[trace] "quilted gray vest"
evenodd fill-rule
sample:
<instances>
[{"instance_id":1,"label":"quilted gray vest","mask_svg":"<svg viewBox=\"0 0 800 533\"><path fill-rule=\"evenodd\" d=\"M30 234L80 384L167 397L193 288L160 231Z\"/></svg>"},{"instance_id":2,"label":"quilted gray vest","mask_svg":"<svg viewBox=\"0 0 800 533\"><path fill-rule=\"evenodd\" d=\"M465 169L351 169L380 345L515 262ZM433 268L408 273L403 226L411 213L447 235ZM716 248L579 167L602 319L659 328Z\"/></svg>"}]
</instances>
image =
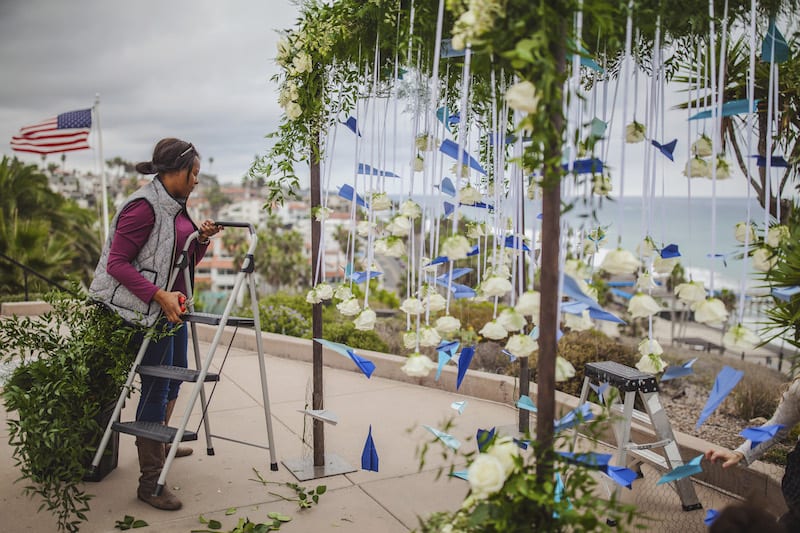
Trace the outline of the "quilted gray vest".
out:
<instances>
[{"instance_id":1,"label":"quilted gray vest","mask_svg":"<svg viewBox=\"0 0 800 533\"><path fill-rule=\"evenodd\" d=\"M130 196L114 217L111 223L108 240L105 244L89 290L89 297L104 304L120 315L123 319L132 323L149 327L155 324L161 313L161 307L154 301L148 303L144 302L132 293L107 272L107 265L111 242L116 229L119 215L126 206L135 200L144 199L153 207L155 215L155 224L147 240L132 263L139 273L155 285L161 288L166 289L173 266L176 242L175 219L184 207L168 193L158 178L150 183L144 186Z\"/></svg>"}]
</instances>

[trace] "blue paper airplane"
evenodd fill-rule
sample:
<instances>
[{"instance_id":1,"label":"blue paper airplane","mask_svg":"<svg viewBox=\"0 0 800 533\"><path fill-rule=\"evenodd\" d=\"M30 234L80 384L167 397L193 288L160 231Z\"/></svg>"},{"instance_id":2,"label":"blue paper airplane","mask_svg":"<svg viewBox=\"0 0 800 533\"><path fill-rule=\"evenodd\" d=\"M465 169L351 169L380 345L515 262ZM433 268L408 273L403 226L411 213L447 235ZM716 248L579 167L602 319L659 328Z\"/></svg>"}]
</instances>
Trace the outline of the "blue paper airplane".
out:
<instances>
[{"instance_id":1,"label":"blue paper airplane","mask_svg":"<svg viewBox=\"0 0 800 533\"><path fill-rule=\"evenodd\" d=\"M557 433L563 430L571 428L583 422L593 419L593 414L591 410L591 406L587 403L585 403L580 406L570 411L560 419L555 422L554 432Z\"/></svg>"},{"instance_id":2,"label":"blue paper airplane","mask_svg":"<svg viewBox=\"0 0 800 533\"><path fill-rule=\"evenodd\" d=\"M724 117L747 113L755 112L759 100L757 99L752 102L752 104L748 105L750 102L746 99L741 99L728 102L723 104L720 116ZM712 118L715 109L710 109L698 113L688 119L693 120Z\"/></svg>"},{"instance_id":3,"label":"blue paper airplane","mask_svg":"<svg viewBox=\"0 0 800 533\"><path fill-rule=\"evenodd\" d=\"M755 447L759 444L774 438L779 431L785 427L783 424L776 424L772 425L757 427L748 427L741 431L739 435L751 441L751 448Z\"/></svg>"},{"instance_id":4,"label":"blue paper airplane","mask_svg":"<svg viewBox=\"0 0 800 533\"><path fill-rule=\"evenodd\" d=\"M478 452L484 452L492 442L495 436L496 432L496 428L492 428L491 430L478 429L476 433L476 441L478 448Z\"/></svg>"},{"instance_id":5,"label":"blue paper airplane","mask_svg":"<svg viewBox=\"0 0 800 533\"><path fill-rule=\"evenodd\" d=\"M659 485L679 480L696 474L702 472L702 468L699 464L705 455L701 454L690 460L687 464L679 466L664 475L657 481L656 485Z\"/></svg>"},{"instance_id":6,"label":"blue paper airplane","mask_svg":"<svg viewBox=\"0 0 800 533\"><path fill-rule=\"evenodd\" d=\"M625 467L610 465L608 465L605 473L615 482L620 485L629 489L632 489L632 482L634 481L639 477L638 473Z\"/></svg>"},{"instance_id":7,"label":"blue paper airplane","mask_svg":"<svg viewBox=\"0 0 800 533\"><path fill-rule=\"evenodd\" d=\"M474 346L468 346L463 349L459 355L457 363L458 367L457 378L457 382L456 389L458 390L461 384L468 369L472 359L474 355Z\"/></svg>"},{"instance_id":8,"label":"blue paper airplane","mask_svg":"<svg viewBox=\"0 0 800 533\"><path fill-rule=\"evenodd\" d=\"M663 374L660 381L665 381L684 377L694 373L692 366L697 360L697 358L693 358L680 366L669 366Z\"/></svg>"},{"instance_id":9,"label":"blue paper airplane","mask_svg":"<svg viewBox=\"0 0 800 533\"><path fill-rule=\"evenodd\" d=\"M768 30L762 43L761 61L766 62L770 62L778 64L788 61L789 57L789 47L784 37L776 26L774 17L771 17Z\"/></svg>"},{"instance_id":10,"label":"blue paper airplane","mask_svg":"<svg viewBox=\"0 0 800 533\"><path fill-rule=\"evenodd\" d=\"M338 425L338 418L334 412L324 409L320 410L306 409L297 411L305 414L313 418L332 425Z\"/></svg>"},{"instance_id":11,"label":"blue paper airplane","mask_svg":"<svg viewBox=\"0 0 800 533\"><path fill-rule=\"evenodd\" d=\"M633 481L639 477L637 473L625 467L610 465L611 454L602 454L594 452L579 453L565 452L557 452L561 455L566 458L567 462L597 469L604 473L616 483L622 486L630 489Z\"/></svg>"},{"instance_id":12,"label":"blue paper airplane","mask_svg":"<svg viewBox=\"0 0 800 533\"><path fill-rule=\"evenodd\" d=\"M582 45L578 45L578 52L580 57L579 62L581 66L586 67L599 73L603 73L604 69L597 64L590 54ZM573 54L569 51L566 55L566 61L568 64L572 64L573 58ZM575 45L571 39L569 49L574 49Z\"/></svg>"},{"instance_id":13,"label":"blue paper airplane","mask_svg":"<svg viewBox=\"0 0 800 533\"><path fill-rule=\"evenodd\" d=\"M704 520L704 524L708 527L712 525L719 515L719 511L712 509L708 509L705 516Z\"/></svg>"},{"instance_id":14,"label":"blue paper airplane","mask_svg":"<svg viewBox=\"0 0 800 533\"><path fill-rule=\"evenodd\" d=\"M400 176L390 171L387 171L374 168L367 164L363 163L358 163L357 174L362 175L372 175L383 176L388 177L399 178Z\"/></svg>"},{"instance_id":15,"label":"blue paper airplane","mask_svg":"<svg viewBox=\"0 0 800 533\"><path fill-rule=\"evenodd\" d=\"M509 235L505 238L504 245L506 248L521 249L526 252L530 252L530 248L525 244L524 239L514 235Z\"/></svg>"},{"instance_id":16,"label":"blue paper airplane","mask_svg":"<svg viewBox=\"0 0 800 533\"><path fill-rule=\"evenodd\" d=\"M573 161L573 167L572 172L576 175L592 173L603 173L604 165L602 161L596 158L591 158L589 159L581 159ZM569 170L569 164L563 164L562 167L565 171Z\"/></svg>"},{"instance_id":17,"label":"blue paper airplane","mask_svg":"<svg viewBox=\"0 0 800 533\"><path fill-rule=\"evenodd\" d=\"M673 153L675 148L677 144L677 139L675 139L670 142L665 144L661 144L654 140L651 140L651 144L655 147L664 155L671 161L674 161Z\"/></svg>"},{"instance_id":18,"label":"blue paper airplane","mask_svg":"<svg viewBox=\"0 0 800 533\"><path fill-rule=\"evenodd\" d=\"M695 428L699 428L706 419L711 415L743 377L744 373L728 366L724 366L717 376L710 395L702 411Z\"/></svg>"},{"instance_id":19,"label":"blue paper airplane","mask_svg":"<svg viewBox=\"0 0 800 533\"><path fill-rule=\"evenodd\" d=\"M477 202L470 204L460 203L461 206L485 209L489 210L490 212L494 210L494 206L492 204L488 204L484 202Z\"/></svg>"},{"instance_id":20,"label":"blue paper airplane","mask_svg":"<svg viewBox=\"0 0 800 533\"><path fill-rule=\"evenodd\" d=\"M532 412L537 412L537 408L530 397L526 395L521 395L516 403L516 407Z\"/></svg>"},{"instance_id":21,"label":"blue paper airplane","mask_svg":"<svg viewBox=\"0 0 800 533\"><path fill-rule=\"evenodd\" d=\"M444 177L439 186L442 193L452 197L456 196L456 192L455 186L452 181L449 177Z\"/></svg>"},{"instance_id":22,"label":"blue paper airplane","mask_svg":"<svg viewBox=\"0 0 800 533\"><path fill-rule=\"evenodd\" d=\"M472 271L473 269L469 267L460 267L452 269L452 272L445 273L437 276L436 281L438 283L442 283L447 284L448 280L455 280L460 278ZM431 262L430 264L436 264Z\"/></svg>"},{"instance_id":23,"label":"blue paper airplane","mask_svg":"<svg viewBox=\"0 0 800 533\"><path fill-rule=\"evenodd\" d=\"M437 348L438 358L438 368L435 377L435 381L439 380L443 368L449 360L454 357L460 343L458 341L442 342Z\"/></svg>"},{"instance_id":24,"label":"blue paper airplane","mask_svg":"<svg viewBox=\"0 0 800 533\"><path fill-rule=\"evenodd\" d=\"M772 296L776 298L785 302L789 302L792 298L794 296L800 293L800 286L793 286L789 287L785 287L773 288L771 292Z\"/></svg>"},{"instance_id":25,"label":"blue paper airplane","mask_svg":"<svg viewBox=\"0 0 800 533\"><path fill-rule=\"evenodd\" d=\"M674 244L669 244L660 250L660 255L662 259L667 259L681 256L678 245Z\"/></svg>"},{"instance_id":26,"label":"blue paper airplane","mask_svg":"<svg viewBox=\"0 0 800 533\"><path fill-rule=\"evenodd\" d=\"M460 447L461 443L453 436L443 432L430 426L423 425L424 428L435 436L451 449L456 450Z\"/></svg>"},{"instance_id":27,"label":"blue paper airplane","mask_svg":"<svg viewBox=\"0 0 800 533\"><path fill-rule=\"evenodd\" d=\"M455 205L452 203L446 201L442 203L444 208L445 217L449 217L453 213L455 209Z\"/></svg>"},{"instance_id":28,"label":"blue paper airplane","mask_svg":"<svg viewBox=\"0 0 800 533\"><path fill-rule=\"evenodd\" d=\"M455 409L459 414L463 414L463 412L468 402L465 400L461 401L451 402L451 408Z\"/></svg>"},{"instance_id":29,"label":"blue paper airplane","mask_svg":"<svg viewBox=\"0 0 800 533\"><path fill-rule=\"evenodd\" d=\"M318 338L313 339L320 344L333 350L351 359L361 371L365 374L367 378L370 378L376 366L371 361L356 354L352 348L344 344L334 342Z\"/></svg>"},{"instance_id":30,"label":"blue paper airplane","mask_svg":"<svg viewBox=\"0 0 800 533\"><path fill-rule=\"evenodd\" d=\"M352 186L348 184L344 184L346 185L341 186L338 192L339 196L350 201L353 201L354 190ZM357 194L356 195L356 204L368 210L368 205L364 198Z\"/></svg>"},{"instance_id":31,"label":"blue paper airplane","mask_svg":"<svg viewBox=\"0 0 800 533\"><path fill-rule=\"evenodd\" d=\"M470 155L463 148L461 151L461 158L459 155L458 144L450 139L446 139L441 143L439 150L446 155L454 159L463 164L468 164L470 168L475 170L482 174L486 175L486 172L479 162Z\"/></svg>"},{"instance_id":32,"label":"blue paper airplane","mask_svg":"<svg viewBox=\"0 0 800 533\"><path fill-rule=\"evenodd\" d=\"M450 474L453 477L455 477L468 481L468 473L465 469L461 471L455 471Z\"/></svg>"},{"instance_id":33,"label":"blue paper airplane","mask_svg":"<svg viewBox=\"0 0 800 533\"><path fill-rule=\"evenodd\" d=\"M371 426L370 424L368 435L362 452L361 461L362 469L377 472L379 471L379 458L376 450L371 431Z\"/></svg>"},{"instance_id":34,"label":"blue paper airplane","mask_svg":"<svg viewBox=\"0 0 800 533\"><path fill-rule=\"evenodd\" d=\"M344 123L353 133L357 134L358 138L362 136L360 131L358 130L357 125L357 121L355 117L350 116Z\"/></svg>"},{"instance_id":35,"label":"blue paper airplane","mask_svg":"<svg viewBox=\"0 0 800 533\"><path fill-rule=\"evenodd\" d=\"M781 156L772 156L770 159L770 166L774 168L781 167L786 169L789 165L785 158ZM757 158L757 167L767 167L767 159L765 156L755 155L750 157Z\"/></svg>"},{"instance_id":36,"label":"blue paper airplane","mask_svg":"<svg viewBox=\"0 0 800 533\"><path fill-rule=\"evenodd\" d=\"M597 394L600 403L605 403L604 398L604 393L610 386L609 382L605 382L595 385L592 383L589 384L591 389Z\"/></svg>"},{"instance_id":37,"label":"blue paper airplane","mask_svg":"<svg viewBox=\"0 0 800 533\"><path fill-rule=\"evenodd\" d=\"M349 278L353 281L358 284L362 283L368 279L376 278L384 273L377 271L369 271L369 275L368 277L367 272L363 271L355 271L350 274Z\"/></svg>"},{"instance_id":38,"label":"blue paper airplane","mask_svg":"<svg viewBox=\"0 0 800 533\"><path fill-rule=\"evenodd\" d=\"M563 294L568 297L583 305L583 308L579 305L575 305L568 308L572 314L581 314L583 310L588 309L591 318L618 323L625 323L622 319L602 308L597 301L587 295L583 292L575 279L564 273L563 280Z\"/></svg>"},{"instance_id":39,"label":"blue paper airplane","mask_svg":"<svg viewBox=\"0 0 800 533\"><path fill-rule=\"evenodd\" d=\"M510 352L504 349L502 349L501 352L502 353L509 357L509 362L513 362L512 363L517 360L517 357Z\"/></svg>"},{"instance_id":40,"label":"blue paper airplane","mask_svg":"<svg viewBox=\"0 0 800 533\"><path fill-rule=\"evenodd\" d=\"M518 140L517 136L513 134L506 134L502 144L506 144L504 145L512 144ZM489 136L489 145L494 146L502 137L502 135L498 133L495 133ZM530 137L523 137L522 140L524 142L528 142L532 141Z\"/></svg>"},{"instance_id":41,"label":"blue paper airplane","mask_svg":"<svg viewBox=\"0 0 800 533\"><path fill-rule=\"evenodd\" d=\"M460 119L459 115L457 114L450 115L447 107L444 106L437 109L436 114L438 120L444 124L448 132L452 131L451 126L459 123Z\"/></svg>"},{"instance_id":42,"label":"blue paper airplane","mask_svg":"<svg viewBox=\"0 0 800 533\"><path fill-rule=\"evenodd\" d=\"M465 56L465 49L457 50L452 47L452 40L448 38L448 39L441 39L440 58L446 58L461 57Z\"/></svg>"}]
</instances>

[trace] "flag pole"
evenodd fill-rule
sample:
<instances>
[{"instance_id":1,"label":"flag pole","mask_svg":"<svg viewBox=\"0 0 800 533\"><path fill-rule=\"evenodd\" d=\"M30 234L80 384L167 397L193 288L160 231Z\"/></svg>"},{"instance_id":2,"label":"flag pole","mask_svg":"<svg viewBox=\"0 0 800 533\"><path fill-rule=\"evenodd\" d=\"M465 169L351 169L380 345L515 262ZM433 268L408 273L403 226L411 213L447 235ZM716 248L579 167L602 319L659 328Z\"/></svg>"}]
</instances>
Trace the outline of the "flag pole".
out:
<instances>
[{"instance_id":1,"label":"flag pole","mask_svg":"<svg viewBox=\"0 0 800 533\"><path fill-rule=\"evenodd\" d=\"M96 93L95 102L93 107L94 115L94 121L97 127L98 150L102 195L102 209L103 231L103 244L107 243L109 231L108 200L107 197L107 187L103 153L102 137L100 119L99 108L100 98L99 93Z\"/></svg>"}]
</instances>

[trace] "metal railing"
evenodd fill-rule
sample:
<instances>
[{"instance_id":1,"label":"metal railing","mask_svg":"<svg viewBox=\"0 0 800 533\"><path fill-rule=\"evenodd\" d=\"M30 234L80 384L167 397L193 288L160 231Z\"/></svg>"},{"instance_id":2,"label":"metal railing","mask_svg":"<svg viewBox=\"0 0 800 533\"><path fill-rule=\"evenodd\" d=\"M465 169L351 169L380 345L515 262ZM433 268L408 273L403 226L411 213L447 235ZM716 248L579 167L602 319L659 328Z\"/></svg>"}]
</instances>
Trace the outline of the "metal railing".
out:
<instances>
[{"instance_id":1,"label":"metal railing","mask_svg":"<svg viewBox=\"0 0 800 533\"><path fill-rule=\"evenodd\" d=\"M25 297L25 301L29 301L28 275L30 274L44 281L50 285L59 289L59 290L78 296L75 291L64 286L52 279L17 261L1 252L0 253L0 259L7 261L16 267L22 269L23 273L23 281Z\"/></svg>"}]
</instances>

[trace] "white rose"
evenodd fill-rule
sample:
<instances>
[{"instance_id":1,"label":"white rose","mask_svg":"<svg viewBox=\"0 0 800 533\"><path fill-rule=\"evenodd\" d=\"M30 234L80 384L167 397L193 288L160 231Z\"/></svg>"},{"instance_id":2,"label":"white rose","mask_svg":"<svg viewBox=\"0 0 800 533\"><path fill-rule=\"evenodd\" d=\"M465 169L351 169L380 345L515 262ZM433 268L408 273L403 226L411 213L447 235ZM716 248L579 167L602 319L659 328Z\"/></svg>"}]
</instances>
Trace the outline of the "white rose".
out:
<instances>
[{"instance_id":1,"label":"white rose","mask_svg":"<svg viewBox=\"0 0 800 533\"><path fill-rule=\"evenodd\" d=\"M495 320L486 323L483 328L479 332L479 334L489 339L495 340L499 340L505 338L508 334L506 329Z\"/></svg>"},{"instance_id":2,"label":"white rose","mask_svg":"<svg viewBox=\"0 0 800 533\"><path fill-rule=\"evenodd\" d=\"M420 330L420 346L429 347L433 347L438 346L441 341L441 337L435 328L430 326L423 326Z\"/></svg>"},{"instance_id":3,"label":"white rose","mask_svg":"<svg viewBox=\"0 0 800 533\"><path fill-rule=\"evenodd\" d=\"M630 144L642 142L645 138L646 134L646 129L644 125L635 121L626 126L626 143L630 143Z\"/></svg>"},{"instance_id":4,"label":"white rose","mask_svg":"<svg viewBox=\"0 0 800 533\"><path fill-rule=\"evenodd\" d=\"M484 225L483 223L469 223L467 226L467 230L466 234L468 238L475 239L482 237L486 235Z\"/></svg>"},{"instance_id":5,"label":"white rose","mask_svg":"<svg viewBox=\"0 0 800 533\"><path fill-rule=\"evenodd\" d=\"M683 172L684 176L691 178L705 177L706 178L710 177L710 169L708 163L704 160L697 157L692 157L687 163Z\"/></svg>"},{"instance_id":6,"label":"white rose","mask_svg":"<svg viewBox=\"0 0 800 533\"><path fill-rule=\"evenodd\" d=\"M422 172L424 169L424 161L423 157L419 156L416 156L413 160L413 168L415 172Z\"/></svg>"},{"instance_id":7,"label":"white rose","mask_svg":"<svg viewBox=\"0 0 800 533\"><path fill-rule=\"evenodd\" d=\"M694 305L694 315L695 321L714 326L722 325L727 319L728 313L722 301L715 298L710 298L698 303Z\"/></svg>"},{"instance_id":8,"label":"white rose","mask_svg":"<svg viewBox=\"0 0 800 533\"><path fill-rule=\"evenodd\" d=\"M761 247L755 250L752 255L752 265L755 270L761 272L769 272L777 263L777 256L768 248Z\"/></svg>"},{"instance_id":9,"label":"white rose","mask_svg":"<svg viewBox=\"0 0 800 533\"><path fill-rule=\"evenodd\" d=\"M352 297L337 304L337 309L342 315L347 316L354 316L358 314L362 310L356 297Z\"/></svg>"},{"instance_id":10,"label":"white rose","mask_svg":"<svg viewBox=\"0 0 800 533\"><path fill-rule=\"evenodd\" d=\"M465 47L465 42L463 34L453 34L451 42L451 45L454 50L463 50Z\"/></svg>"},{"instance_id":11,"label":"white rose","mask_svg":"<svg viewBox=\"0 0 800 533\"><path fill-rule=\"evenodd\" d=\"M354 321L355 329L362 331L368 331L373 330L375 325L376 319L376 313L372 310L368 308L364 308L358 316Z\"/></svg>"},{"instance_id":12,"label":"white rose","mask_svg":"<svg viewBox=\"0 0 800 533\"><path fill-rule=\"evenodd\" d=\"M472 247L466 237L462 235L452 235L444 240L441 246L441 255L446 256L451 261L466 258Z\"/></svg>"},{"instance_id":13,"label":"white rose","mask_svg":"<svg viewBox=\"0 0 800 533\"><path fill-rule=\"evenodd\" d=\"M632 318L648 317L655 314L661 310L661 306L649 295L641 293L638 293L631 298L628 306L628 310L631 314Z\"/></svg>"},{"instance_id":14,"label":"white rose","mask_svg":"<svg viewBox=\"0 0 800 533\"><path fill-rule=\"evenodd\" d=\"M706 292L702 281L698 281L694 282L690 282L679 284L674 291L675 295L681 300L688 303L692 303L704 301L706 298Z\"/></svg>"},{"instance_id":15,"label":"white rose","mask_svg":"<svg viewBox=\"0 0 800 533\"><path fill-rule=\"evenodd\" d=\"M636 291L647 292L658 287L653 279L649 272L641 272L637 278L635 285Z\"/></svg>"},{"instance_id":16,"label":"white rose","mask_svg":"<svg viewBox=\"0 0 800 533\"><path fill-rule=\"evenodd\" d=\"M616 275L633 274L640 266L640 261L630 252L621 248L617 248L608 252L601 265L601 268L610 274Z\"/></svg>"},{"instance_id":17,"label":"white rose","mask_svg":"<svg viewBox=\"0 0 800 533\"><path fill-rule=\"evenodd\" d=\"M573 365L567 360L561 356L556 356L555 373L555 381L560 382L568 380L576 375L576 371Z\"/></svg>"},{"instance_id":18,"label":"white rose","mask_svg":"<svg viewBox=\"0 0 800 533\"><path fill-rule=\"evenodd\" d=\"M392 201L391 200L386 193L377 193L372 196L370 204L374 211L382 211L391 209L392 205Z\"/></svg>"},{"instance_id":19,"label":"white rose","mask_svg":"<svg viewBox=\"0 0 800 533\"><path fill-rule=\"evenodd\" d=\"M716 160L716 165L715 176L717 180L722 180L730 178L730 169L729 165L725 159L719 156Z\"/></svg>"},{"instance_id":20,"label":"white rose","mask_svg":"<svg viewBox=\"0 0 800 533\"><path fill-rule=\"evenodd\" d=\"M647 237L640 242L637 246L637 252L640 257L647 258L651 257L655 252L656 254L658 250L651 238Z\"/></svg>"},{"instance_id":21,"label":"white rose","mask_svg":"<svg viewBox=\"0 0 800 533\"><path fill-rule=\"evenodd\" d=\"M340 285L334 290L333 297L340 300L348 300L354 296L349 286L345 285Z\"/></svg>"},{"instance_id":22,"label":"white rose","mask_svg":"<svg viewBox=\"0 0 800 533\"><path fill-rule=\"evenodd\" d=\"M508 105L513 109L518 111L522 111L526 113L535 113L537 110L539 99L535 86L529 81L523 81L514 84L506 91L505 98Z\"/></svg>"},{"instance_id":23,"label":"white rose","mask_svg":"<svg viewBox=\"0 0 800 533\"><path fill-rule=\"evenodd\" d=\"M507 308L500 312L497 320L509 333L522 330L526 325L526 321L523 315L518 312L515 309Z\"/></svg>"},{"instance_id":24,"label":"white rose","mask_svg":"<svg viewBox=\"0 0 800 533\"><path fill-rule=\"evenodd\" d=\"M650 354L659 355L663 354L663 349L660 345L657 340L648 338L646 338L639 342L638 350L641 355L648 355Z\"/></svg>"},{"instance_id":25,"label":"white rose","mask_svg":"<svg viewBox=\"0 0 800 533\"><path fill-rule=\"evenodd\" d=\"M750 329L740 324L729 329L725 334L722 341L725 347L732 350L740 350L744 352L753 350L758 345L762 342L760 337Z\"/></svg>"},{"instance_id":26,"label":"white rose","mask_svg":"<svg viewBox=\"0 0 800 533\"><path fill-rule=\"evenodd\" d=\"M680 261L679 257L662 258L660 255L657 255L653 262L653 269L656 274L664 275L669 274L673 271L675 267Z\"/></svg>"},{"instance_id":27,"label":"white rose","mask_svg":"<svg viewBox=\"0 0 800 533\"><path fill-rule=\"evenodd\" d=\"M527 291L520 295L519 299L515 308L519 313L525 316L530 316L534 321L538 318L540 309L540 292L532 290L531 291Z\"/></svg>"},{"instance_id":28,"label":"white rose","mask_svg":"<svg viewBox=\"0 0 800 533\"><path fill-rule=\"evenodd\" d=\"M321 302L321 299L316 288L313 288L308 291L306 298L306 302L312 304L317 304Z\"/></svg>"},{"instance_id":29,"label":"white rose","mask_svg":"<svg viewBox=\"0 0 800 533\"><path fill-rule=\"evenodd\" d=\"M292 64L294 68L296 73L299 74L306 72L310 72L312 68L312 63L311 58L308 54L304 52L300 52L294 57Z\"/></svg>"},{"instance_id":30,"label":"white rose","mask_svg":"<svg viewBox=\"0 0 800 533\"><path fill-rule=\"evenodd\" d=\"M375 241L373 250L376 254L389 256L390 257L402 257L406 252L406 248L404 243L399 237L386 237Z\"/></svg>"},{"instance_id":31,"label":"white rose","mask_svg":"<svg viewBox=\"0 0 800 533\"><path fill-rule=\"evenodd\" d=\"M784 225L775 225L770 227L767 235L766 242L770 247L776 248L780 246L783 241L787 240L790 236L790 232L788 227Z\"/></svg>"},{"instance_id":32,"label":"white rose","mask_svg":"<svg viewBox=\"0 0 800 533\"><path fill-rule=\"evenodd\" d=\"M529 357L537 348L537 343L529 335L523 334L517 334L511 336L506 344L505 349L514 356L519 358L524 357Z\"/></svg>"},{"instance_id":33,"label":"white rose","mask_svg":"<svg viewBox=\"0 0 800 533\"><path fill-rule=\"evenodd\" d=\"M447 335L455 332L459 330L461 326L460 320L451 316L447 315L436 319L435 326L438 332L443 335Z\"/></svg>"},{"instance_id":34,"label":"white rose","mask_svg":"<svg viewBox=\"0 0 800 533\"><path fill-rule=\"evenodd\" d=\"M445 309L447 301L443 296L437 293L433 292L428 294L425 298L425 304L429 312L434 313Z\"/></svg>"},{"instance_id":35,"label":"white rose","mask_svg":"<svg viewBox=\"0 0 800 533\"><path fill-rule=\"evenodd\" d=\"M460 190L458 194L458 201L463 204L472 205L483 200L483 196L477 189L473 187L469 184L468 184Z\"/></svg>"},{"instance_id":36,"label":"white rose","mask_svg":"<svg viewBox=\"0 0 800 533\"><path fill-rule=\"evenodd\" d=\"M481 291L484 296L489 297L501 297L513 289L512 284L508 279L498 276L492 276L482 282L481 285Z\"/></svg>"},{"instance_id":37,"label":"white rose","mask_svg":"<svg viewBox=\"0 0 800 533\"><path fill-rule=\"evenodd\" d=\"M331 208L320 206L317 210L315 214L315 220L321 222L328 219L330 215L333 211Z\"/></svg>"},{"instance_id":38,"label":"white rose","mask_svg":"<svg viewBox=\"0 0 800 533\"><path fill-rule=\"evenodd\" d=\"M427 134L421 134L416 137L415 141L415 145L418 150L423 151L431 151L438 142L431 135Z\"/></svg>"},{"instance_id":39,"label":"white rose","mask_svg":"<svg viewBox=\"0 0 800 533\"><path fill-rule=\"evenodd\" d=\"M591 271L586 262L578 259L567 259L564 264L564 273L578 280L581 280L591 278Z\"/></svg>"},{"instance_id":40,"label":"white rose","mask_svg":"<svg viewBox=\"0 0 800 533\"><path fill-rule=\"evenodd\" d=\"M661 373L668 365L661 359L660 355L654 354L647 354L642 356L640 360L635 364L636 368L642 372L653 374Z\"/></svg>"},{"instance_id":41,"label":"white rose","mask_svg":"<svg viewBox=\"0 0 800 533\"><path fill-rule=\"evenodd\" d=\"M414 201L409 199L405 201L400 205L399 212L402 215L412 220L418 218L421 214L421 207Z\"/></svg>"},{"instance_id":42,"label":"white rose","mask_svg":"<svg viewBox=\"0 0 800 533\"><path fill-rule=\"evenodd\" d=\"M322 283L317 284L316 288L318 295L321 300L330 300L333 296L333 288L327 283Z\"/></svg>"},{"instance_id":43,"label":"white rose","mask_svg":"<svg viewBox=\"0 0 800 533\"><path fill-rule=\"evenodd\" d=\"M713 151L712 145L712 141L709 137L704 134L701 134L701 137L692 144L691 149L692 154L698 157L708 157L712 155Z\"/></svg>"},{"instance_id":44,"label":"white rose","mask_svg":"<svg viewBox=\"0 0 800 533\"><path fill-rule=\"evenodd\" d=\"M357 234L362 237L368 237L373 229L375 228L375 224L367 220L362 220L357 223L356 228Z\"/></svg>"},{"instance_id":45,"label":"white rose","mask_svg":"<svg viewBox=\"0 0 800 533\"><path fill-rule=\"evenodd\" d=\"M424 307L422 303L418 298L414 297L410 297L403 301L399 309L408 315L418 315L424 312Z\"/></svg>"},{"instance_id":46,"label":"white rose","mask_svg":"<svg viewBox=\"0 0 800 533\"><path fill-rule=\"evenodd\" d=\"M407 331L403 333L402 340L403 338L403 344L406 349L416 349L417 345L417 335L416 331Z\"/></svg>"},{"instance_id":47,"label":"white rose","mask_svg":"<svg viewBox=\"0 0 800 533\"><path fill-rule=\"evenodd\" d=\"M748 223L744 222L738 222L735 227L735 237L738 242L744 243L746 238L748 243L752 244L756 238L755 231L752 225Z\"/></svg>"},{"instance_id":48,"label":"white rose","mask_svg":"<svg viewBox=\"0 0 800 533\"><path fill-rule=\"evenodd\" d=\"M400 237L407 236L411 227L411 222L408 218L401 215L395 215L386 227L386 229L391 235Z\"/></svg>"},{"instance_id":49,"label":"white rose","mask_svg":"<svg viewBox=\"0 0 800 533\"><path fill-rule=\"evenodd\" d=\"M427 356L417 352L408 356L407 360L401 369L405 374L411 377L427 377L431 370L437 369L437 365Z\"/></svg>"},{"instance_id":50,"label":"white rose","mask_svg":"<svg viewBox=\"0 0 800 533\"><path fill-rule=\"evenodd\" d=\"M583 331L591 329L593 325L588 309L585 309L581 314L577 315L569 313L565 313L564 316L565 327L575 331Z\"/></svg>"},{"instance_id":51,"label":"white rose","mask_svg":"<svg viewBox=\"0 0 800 533\"><path fill-rule=\"evenodd\" d=\"M506 477L512 473L516 467L516 459L520 454L520 449L511 436L505 436L497 439L489 449L487 453L492 456L497 458L503 466Z\"/></svg>"},{"instance_id":52,"label":"white rose","mask_svg":"<svg viewBox=\"0 0 800 533\"><path fill-rule=\"evenodd\" d=\"M467 475L472 491L476 498L483 498L498 491L503 487L506 477L506 473L502 463L498 458L486 453L480 453L468 468Z\"/></svg>"},{"instance_id":53,"label":"white rose","mask_svg":"<svg viewBox=\"0 0 800 533\"><path fill-rule=\"evenodd\" d=\"M298 103L294 102L288 102L284 108L285 114L289 120L294 120L302 115L302 109Z\"/></svg>"}]
</instances>

